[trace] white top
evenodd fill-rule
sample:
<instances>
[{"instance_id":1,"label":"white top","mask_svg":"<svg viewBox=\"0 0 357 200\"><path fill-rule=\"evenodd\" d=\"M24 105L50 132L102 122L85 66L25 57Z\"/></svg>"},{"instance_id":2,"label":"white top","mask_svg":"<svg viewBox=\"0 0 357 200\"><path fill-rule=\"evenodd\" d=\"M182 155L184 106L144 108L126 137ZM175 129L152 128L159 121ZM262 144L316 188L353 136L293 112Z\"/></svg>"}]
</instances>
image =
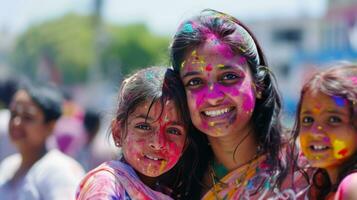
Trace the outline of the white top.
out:
<instances>
[{"instance_id":1,"label":"white top","mask_svg":"<svg viewBox=\"0 0 357 200\"><path fill-rule=\"evenodd\" d=\"M7 109L1 109L0 112L0 162L5 158L10 155L16 153L17 151L14 145L11 143L8 132L8 126L10 118L10 111Z\"/></svg>"},{"instance_id":2,"label":"white top","mask_svg":"<svg viewBox=\"0 0 357 200\"><path fill-rule=\"evenodd\" d=\"M84 177L84 172L81 166L76 161L57 150L51 150L45 155L30 168L26 175L15 183L9 182L12 178L19 167L21 162L21 156L17 154L7 157L0 165L0 194L1 200L45 200L74 199L76 189L80 181Z\"/></svg>"}]
</instances>

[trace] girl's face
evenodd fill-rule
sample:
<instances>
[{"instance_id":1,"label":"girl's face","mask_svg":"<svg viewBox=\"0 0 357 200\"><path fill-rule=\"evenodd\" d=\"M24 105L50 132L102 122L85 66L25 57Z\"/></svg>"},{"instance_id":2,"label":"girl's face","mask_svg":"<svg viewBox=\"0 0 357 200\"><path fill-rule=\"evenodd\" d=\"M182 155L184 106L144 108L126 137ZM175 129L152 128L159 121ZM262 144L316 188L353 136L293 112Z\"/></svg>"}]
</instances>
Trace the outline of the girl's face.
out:
<instances>
[{"instance_id":1,"label":"girl's face","mask_svg":"<svg viewBox=\"0 0 357 200\"><path fill-rule=\"evenodd\" d=\"M40 108L35 104L25 90L19 90L15 95L10 106L11 117L9 123L9 134L12 141L20 150L23 149L41 148L45 145L46 139L48 136L52 127L51 125L44 122L44 115Z\"/></svg>"},{"instance_id":2,"label":"girl's face","mask_svg":"<svg viewBox=\"0 0 357 200\"><path fill-rule=\"evenodd\" d=\"M229 47L216 41L213 36L213 38L201 46L188 53L184 62L182 63L180 73L185 86L190 113L193 123L198 129L212 137L219 137L238 133L236 132L251 128L249 124L255 104L255 93L253 80L247 62L243 57L233 54Z\"/></svg>"},{"instance_id":3,"label":"girl's face","mask_svg":"<svg viewBox=\"0 0 357 200\"><path fill-rule=\"evenodd\" d=\"M300 130L299 134L301 147L303 152L308 159L312 166L322 168L336 168L352 155L357 149L357 136L356 129L351 124L349 105L348 101L346 99L336 96L332 97L320 92L307 92L303 97L300 113Z\"/></svg>"},{"instance_id":4,"label":"girl's face","mask_svg":"<svg viewBox=\"0 0 357 200\"><path fill-rule=\"evenodd\" d=\"M135 111L129 115L128 122L127 135L122 144L123 155L126 160L131 166L144 175L151 177L156 177L170 170L178 161L185 145L186 137L186 130L184 125L177 114L177 110L173 101L165 101L163 108L159 102L154 103L149 113L147 113L151 102L147 102L137 107Z\"/></svg>"}]
</instances>

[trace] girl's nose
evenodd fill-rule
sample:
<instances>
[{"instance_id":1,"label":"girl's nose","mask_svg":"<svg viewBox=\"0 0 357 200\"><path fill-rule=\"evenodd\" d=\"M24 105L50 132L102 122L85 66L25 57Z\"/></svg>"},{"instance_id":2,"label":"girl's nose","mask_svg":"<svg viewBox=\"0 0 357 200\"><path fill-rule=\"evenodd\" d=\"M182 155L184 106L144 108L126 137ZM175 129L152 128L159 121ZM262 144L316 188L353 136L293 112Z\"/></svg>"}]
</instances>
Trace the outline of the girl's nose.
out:
<instances>
[{"instance_id":1,"label":"girl's nose","mask_svg":"<svg viewBox=\"0 0 357 200\"><path fill-rule=\"evenodd\" d=\"M163 131L159 130L160 131L155 131L153 135L151 137L149 145L153 150L160 150L164 148L165 146L166 141L165 134L164 135Z\"/></svg>"},{"instance_id":2,"label":"girl's nose","mask_svg":"<svg viewBox=\"0 0 357 200\"><path fill-rule=\"evenodd\" d=\"M324 134L324 129L321 125L317 124L314 124L312 127L312 133L315 135Z\"/></svg>"}]
</instances>

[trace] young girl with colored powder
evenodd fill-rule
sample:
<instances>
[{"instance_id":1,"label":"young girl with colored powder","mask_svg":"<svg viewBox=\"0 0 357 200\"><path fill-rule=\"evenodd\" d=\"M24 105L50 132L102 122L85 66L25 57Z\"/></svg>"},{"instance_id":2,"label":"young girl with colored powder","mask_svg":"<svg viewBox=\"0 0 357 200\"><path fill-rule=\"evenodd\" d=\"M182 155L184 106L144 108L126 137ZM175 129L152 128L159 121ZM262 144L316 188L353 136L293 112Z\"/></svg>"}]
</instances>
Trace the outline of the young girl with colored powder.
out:
<instances>
[{"instance_id":1,"label":"young girl with colored powder","mask_svg":"<svg viewBox=\"0 0 357 200\"><path fill-rule=\"evenodd\" d=\"M180 78L172 70L161 67L152 67L139 71L123 81L119 94L119 99L116 117L112 122L112 135L116 145L122 149L122 159L106 162L87 174L80 185L76 198L80 200L87 199L123 199L141 199L145 200L176 199L196 199L200 190L199 185L194 183L193 176L199 179L204 175L196 167L195 161L197 154L197 149L202 142L198 142L191 125L183 85L181 85Z\"/></svg>"},{"instance_id":2,"label":"young girl with colored powder","mask_svg":"<svg viewBox=\"0 0 357 200\"><path fill-rule=\"evenodd\" d=\"M308 160L311 166L318 168L312 177L312 186L309 195L309 199L334 199L338 200L343 199L357 199L357 103L357 65L349 64L343 64L342 66L338 66L319 73L312 77L302 88L300 100L298 106L297 119L295 129L295 138L299 138L301 149Z\"/></svg>"},{"instance_id":3,"label":"young girl with colored powder","mask_svg":"<svg viewBox=\"0 0 357 200\"><path fill-rule=\"evenodd\" d=\"M212 10L204 10L201 14L185 21L179 28L174 37L171 48L171 58L175 72L179 73L185 87L191 117L194 125L206 135L213 153L210 163L206 169L205 177L203 181L209 190L203 195L203 199L264 199L281 196L293 199L298 197L297 191L299 187L293 187L289 184L289 188L281 188L281 184L288 173L288 165L283 149L282 127L280 120L281 102L272 72L268 67L262 51L254 36L247 27L235 18L224 13Z\"/></svg>"}]
</instances>

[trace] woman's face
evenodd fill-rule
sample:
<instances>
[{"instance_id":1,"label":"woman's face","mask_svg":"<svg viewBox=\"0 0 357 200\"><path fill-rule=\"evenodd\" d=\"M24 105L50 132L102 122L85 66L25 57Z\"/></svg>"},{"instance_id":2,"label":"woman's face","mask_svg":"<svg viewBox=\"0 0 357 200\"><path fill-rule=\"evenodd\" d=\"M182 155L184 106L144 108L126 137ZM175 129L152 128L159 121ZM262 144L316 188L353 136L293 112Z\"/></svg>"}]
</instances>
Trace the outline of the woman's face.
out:
<instances>
[{"instance_id":1,"label":"woman's face","mask_svg":"<svg viewBox=\"0 0 357 200\"><path fill-rule=\"evenodd\" d=\"M9 123L9 134L12 141L17 147L20 150L24 150L36 148L42 148L45 144L47 138L50 133L51 128L50 124L44 123L44 115L41 109L33 102L31 98L25 90L20 90L16 92L10 106L11 117Z\"/></svg>"},{"instance_id":2,"label":"woman's face","mask_svg":"<svg viewBox=\"0 0 357 200\"><path fill-rule=\"evenodd\" d=\"M163 106L158 102L154 103L149 113L147 113L151 102L147 102L138 106L134 112L130 114L128 119L127 134L125 138L122 142L122 149L125 160L134 168L142 174L151 177L156 177L170 170L178 161L183 151L186 139L186 130L185 126L179 117L174 102L169 99Z\"/></svg>"},{"instance_id":3,"label":"woman's face","mask_svg":"<svg viewBox=\"0 0 357 200\"><path fill-rule=\"evenodd\" d=\"M312 166L322 168L326 168L337 167L357 151L357 133L355 128L351 124L349 104L345 99L337 96L332 97L320 92L306 92L303 97L300 113L300 130L299 135L301 148L304 154L308 159Z\"/></svg>"},{"instance_id":4,"label":"woman's face","mask_svg":"<svg viewBox=\"0 0 357 200\"><path fill-rule=\"evenodd\" d=\"M255 104L255 92L254 85L249 67L245 59L239 55L235 55L227 45L222 44L213 37L204 44L193 50L187 54L184 61L181 65L180 74L185 86L190 113L193 123L198 129L212 137L219 137L237 133L246 129L250 129L250 121Z\"/></svg>"}]
</instances>

